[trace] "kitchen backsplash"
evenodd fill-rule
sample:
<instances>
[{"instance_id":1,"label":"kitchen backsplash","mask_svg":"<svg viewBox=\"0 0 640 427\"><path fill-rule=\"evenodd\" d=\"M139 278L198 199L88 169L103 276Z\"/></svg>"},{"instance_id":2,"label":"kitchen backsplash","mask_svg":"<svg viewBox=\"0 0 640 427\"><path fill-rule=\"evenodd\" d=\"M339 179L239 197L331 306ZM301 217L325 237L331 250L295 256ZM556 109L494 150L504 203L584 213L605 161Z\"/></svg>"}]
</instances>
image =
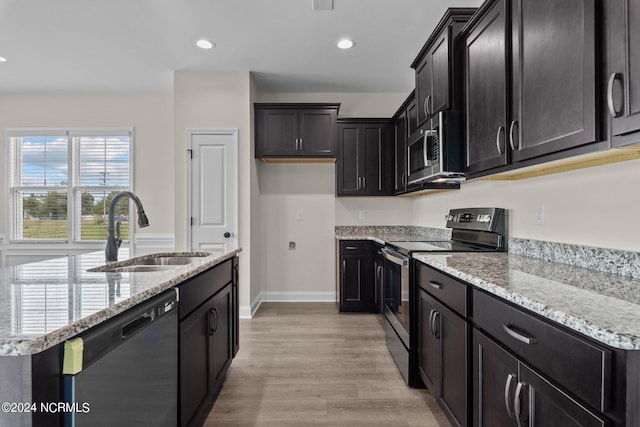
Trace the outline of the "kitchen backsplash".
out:
<instances>
[{"instance_id":1,"label":"kitchen backsplash","mask_svg":"<svg viewBox=\"0 0 640 427\"><path fill-rule=\"evenodd\" d=\"M509 253L517 255L527 256L589 269L636 278L640 278L640 252L584 246L580 245L515 238L510 238L508 246Z\"/></svg>"},{"instance_id":2,"label":"kitchen backsplash","mask_svg":"<svg viewBox=\"0 0 640 427\"><path fill-rule=\"evenodd\" d=\"M611 249L519 238L510 238L508 242L508 252L512 254L550 261L629 277L640 278L640 252ZM415 226L335 226L335 233L337 237L346 236L377 236L381 238L389 236L394 240L415 240L419 237L425 240L450 240L452 230L436 228Z\"/></svg>"}]
</instances>

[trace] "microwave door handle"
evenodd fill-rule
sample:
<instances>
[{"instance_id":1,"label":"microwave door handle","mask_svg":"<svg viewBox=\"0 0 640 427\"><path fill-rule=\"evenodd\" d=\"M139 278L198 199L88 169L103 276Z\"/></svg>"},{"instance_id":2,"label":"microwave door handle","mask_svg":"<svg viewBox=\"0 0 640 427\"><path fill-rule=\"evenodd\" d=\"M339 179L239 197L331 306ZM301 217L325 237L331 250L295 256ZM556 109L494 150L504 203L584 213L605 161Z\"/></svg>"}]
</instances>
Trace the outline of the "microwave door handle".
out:
<instances>
[{"instance_id":1,"label":"microwave door handle","mask_svg":"<svg viewBox=\"0 0 640 427\"><path fill-rule=\"evenodd\" d=\"M424 165L425 169L428 165L428 155L427 151L428 147L428 132L430 131L426 131L424 134L423 141L423 151Z\"/></svg>"}]
</instances>

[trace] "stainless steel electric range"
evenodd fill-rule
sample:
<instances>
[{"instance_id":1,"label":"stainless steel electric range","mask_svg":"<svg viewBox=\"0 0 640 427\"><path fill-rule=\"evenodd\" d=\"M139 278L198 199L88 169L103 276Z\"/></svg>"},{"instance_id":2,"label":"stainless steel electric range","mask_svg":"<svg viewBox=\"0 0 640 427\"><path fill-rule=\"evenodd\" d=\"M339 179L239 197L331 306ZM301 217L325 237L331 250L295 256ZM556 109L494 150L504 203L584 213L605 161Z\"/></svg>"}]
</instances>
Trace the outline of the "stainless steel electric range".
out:
<instances>
[{"instance_id":1,"label":"stainless steel electric range","mask_svg":"<svg viewBox=\"0 0 640 427\"><path fill-rule=\"evenodd\" d=\"M416 308L416 293L412 278L413 270L412 254L419 252L493 252L506 251L507 233L505 208L467 208L465 209L452 209L445 218L447 228L451 228L451 239L444 241L389 241L382 250L382 254L386 260L383 283L383 297L384 303L383 312L387 346L405 380L410 386L419 386L419 381L414 373L416 364L415 344L417 339L414 333L416 319L411 314Z\"/></svg>"}]
</instances>

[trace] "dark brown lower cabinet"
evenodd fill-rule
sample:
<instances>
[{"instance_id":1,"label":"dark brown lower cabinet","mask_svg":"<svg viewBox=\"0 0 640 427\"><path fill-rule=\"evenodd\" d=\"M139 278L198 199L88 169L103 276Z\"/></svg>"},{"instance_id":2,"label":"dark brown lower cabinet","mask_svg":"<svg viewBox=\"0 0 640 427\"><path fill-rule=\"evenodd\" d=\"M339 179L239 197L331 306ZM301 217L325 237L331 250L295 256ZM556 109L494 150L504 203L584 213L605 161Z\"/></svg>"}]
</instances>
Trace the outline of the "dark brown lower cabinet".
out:
<instances>
[{"instance_id":1,"label":"dark brown lower cabinet","mask_svg":"<svg viewBox=\"0 0 640 427\"><path fill-rule=\"evenodd\" d=\"M228 369L237 350L237 326L238 320L237 297L237 259L231 259L180 285L181 310L185 306L187 311L181 311L179 328L180 380L180 426L198 426L202 425L223 385ZM198 301L197 296L204 299ZM196 309L191 310L194 304Z\"/></svg>"},{"instance_id":2,"label":"dark brown lower cabinet","mask_svg":"<svg viewBox=\"0 0 640 427\"><path fill-rule=\"evenodd\" d=\"M341 241L339 247L340 279L340 312L377 312L376 287L374 271L374 264L372 250L375 243L370 241Z\"/></svg>"},{"instance_id":3,"label":"dark brown lower cabinet","mask_svg":"<svg viewBox=\"0 0 640 427\"><path fill-rule=\"evenodd\" d=\"M514 426L567 427L573 426L594 427L602 427L608 425L606 419L592 412L545 379L491 339L473 328L473 426Z\"/></svg>"},{"instance_id":4,"label":"dark brown lower cabinet","mask_svg":"<svg viewBox=\"0 0 640 427\"><path fill-rule=\"evenodd\" d=\"M452 423L457 426L467 426L468 404L467 394L468 386L468 372L467 346L469 326L467 321L459 316L439 302L424 290L420 289L419 314L420 321L418 351L418 372L425 385L437 400Z\"/></svg>"}]
</instances>

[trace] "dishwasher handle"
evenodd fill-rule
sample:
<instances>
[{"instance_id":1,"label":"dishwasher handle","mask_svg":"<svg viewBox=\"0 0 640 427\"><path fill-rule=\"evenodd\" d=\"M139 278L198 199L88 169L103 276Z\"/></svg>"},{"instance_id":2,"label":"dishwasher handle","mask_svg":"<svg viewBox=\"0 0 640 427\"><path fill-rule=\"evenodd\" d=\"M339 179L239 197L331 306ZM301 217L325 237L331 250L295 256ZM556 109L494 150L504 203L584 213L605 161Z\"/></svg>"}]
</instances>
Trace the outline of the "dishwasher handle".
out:
<instances>
[{"instance_id":1,"label":"dishwasher handle","mask_svg":"<svg viewBox=\"0 0 640 427\"><path fill-rule=\"evenodd\" d=\"M155 309L153 309L147 312L146 312L141 315L136 319L128 323L121 328L121 335L122 339L127 339L138 331L142 329L155 320Z\"/></svg>"}]
</instances>

